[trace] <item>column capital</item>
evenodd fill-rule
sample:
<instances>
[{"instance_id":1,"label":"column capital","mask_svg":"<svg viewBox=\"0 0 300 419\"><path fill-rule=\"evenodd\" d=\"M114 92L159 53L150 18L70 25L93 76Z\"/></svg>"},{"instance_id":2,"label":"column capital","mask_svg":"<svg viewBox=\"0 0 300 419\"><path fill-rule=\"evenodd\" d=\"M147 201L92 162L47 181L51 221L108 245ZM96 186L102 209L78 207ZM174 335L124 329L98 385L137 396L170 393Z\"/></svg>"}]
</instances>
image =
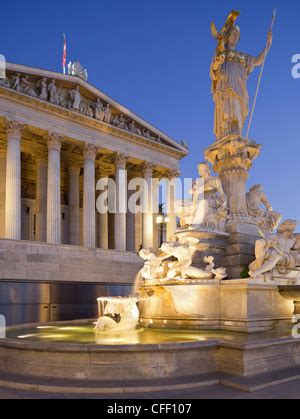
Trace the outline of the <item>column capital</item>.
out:
<instances>
[{"instance_id":1,"label":"column capital","mask_svg":"<svg viewBox=\"0 0 300 419\"><path fill-rule=\"evenodd\" d=\"M97 149L98 148L93 145L88 143L84 145L83 155L85 159L95 160L96 159Z\"/></svg>"},{"instance_id":2,"label":"column capital","mask_svg":"<svg viewBox=\"0 0 300 419\"><path fill-rule=\"evenodd\" d=\"M50 130L47 135L47 143L48 149L57 150L61 150L63 140L63 136L60 135L54 132L50 132Z\"/></svg>"},{"instance_id":3,"label":"column capital","mask_svg":"<svg viewBox=\"0 0 300 419\"><path fill-rule=\"evenodd\" d=\"M164 176L168 179L171 180L179 177L180 175L180 171L176 170L168 170L165 174Z\"/></svg>"},{"instance_id":4,"label":"column capital","mask_svg":"<svg viewBox=\"0 0 300 419\"><path fill-rule=\"evenodd\" d=\"M37 166L46 165L48 164L48 154L47 152L42 150L36 149L34 153L34 155L36 163Z\"/></svg>"},{"instance_id":5,"label":"column capital","mask_svg":"<svg viewBox=\"0 0 300 419\"><path fill-rule=\"evenodd\" d=\"M9 139L11 137L17 138L21 138L22 131L24 131L26 127L26 125L14 120L6 120L6 133Z\"/></svg>"},{"instance_id":6,"label":"column capital","mask_svg":"<svg viewBox=\"0 0 300 419\"><path fill-rule=\"evenodd\" d=\"M7 151L7 147L6 142L2 141L0 143L0 157L6 157Z\"/></svg>"},{"instance_id":7,"label":"column capital","mask_svg":"<svg viewBox=\"0 0 300 419\"><path fill-rule=\"evenodd\" d=\"M153 175L154 165L152 163L148 162L144 162L143 167L143 176L146 177L152 177Z\"/></svg>"},{"instance_id":8,"label":"column capital","mask_svg":"<svg viewBox=\"0 0 300 419\"><path fill-rule=\"evenodd\" d=\"M229 172L248 172L252 166L253 162L260 154L261 145L257 144L253 141L237 136L232 135L221 141L216 143L206 149L204 153L205 159L212 164L214 171L218 174Z\"/></svg>"},{"instance_id":9,"label":"column capital","mask_svg":"<svg viewBox=\"0 0 300 419\"><path fill-rule=\"evenodd\" d=\"M72 159L70 159L67 165L69 173L78 174L80 173L80 168L81 170L82 165L80 161Z\"/></svg>"},{"instance_id":10,"label":"column capital","mask_svg":"<svg viewBox=\"0 0 300 419\"><path fill-rule=\"evenodd\" d=\"M116 167L116 168L125 169L128 160L128 156L122 153L115 153L114 158L114 163Z\"/></svg>"}]
</instances>

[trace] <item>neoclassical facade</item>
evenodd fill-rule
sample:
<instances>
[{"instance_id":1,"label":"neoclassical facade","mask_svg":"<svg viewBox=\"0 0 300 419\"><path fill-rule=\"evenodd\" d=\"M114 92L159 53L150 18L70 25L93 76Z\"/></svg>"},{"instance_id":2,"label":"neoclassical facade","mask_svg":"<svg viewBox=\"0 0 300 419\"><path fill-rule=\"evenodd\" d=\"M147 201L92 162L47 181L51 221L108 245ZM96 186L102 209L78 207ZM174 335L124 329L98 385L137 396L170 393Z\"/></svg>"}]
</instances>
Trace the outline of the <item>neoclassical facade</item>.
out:
<instances>
[{"instance_id":1,"label":"neoclassical facade","mask_svg":"<svg viewBox=\"0 0 300 419\"><path fill-rule=\"evenodd\" d=\"M99 249L90 265L97 265L94 271L76 280L81 281L88 279L92 282L111 282L109 274L102 281L96 271L103 260L124 260L128 254L138 266L139 258L131 253L138 251L141 245L148 247L158 247L158 230L153 213L139 214L99 214L96 210L96 182L103 177L112 177L118 185L121 171L127 170L128 178L144 177L147 182L152 178L176 178L179 172L179 161L188 154L187 147L178 143L79 77L13 64L7 64L6 79L0 79L0 245L5 259L7 252L15 252L16 243L28 252L40 254L57 252L58 256L62 245L65 252L80 252L80 247L91 251ZM0 275L3 280L31 280L29 262L28 256L22 265L1 264ZM49 273L44 269L31 277L37 280L49 281L54 278L49 265ZM73 281L76 276L65 276L61 270L64 261L60 259L55 280ZM176 229L176 215L170 214L168 235ZM78 274L85 273L78 268ZM27 250L35 244L34 248Z\"/></svg>"},{"instance_id":2,"label":"neoclassical facade","mask_svg":"<svg viewBox=\"0 0 300 419\"><path fill-rule=\"evenodd\" d=\"M121 251L135 251L140 244L153 245L153 227L150 218L146 216L148 227L138 220L130 220L131 215L123 216L95 215L96 183L99 178L110 176L117 181L120 170L128 169L128 177L178 177L178 161L187 154L187 149L142 120L80 78L16 65L8 64L6 80L0 86L1 189L1 214L0 234L2 238L43 242L54 244L65 244L80 245L91 248L109 248ZM133 244L132 235L133 229L136 240ZM129 228L131 238L126 233Z\"/></svg>"}]
</instances>

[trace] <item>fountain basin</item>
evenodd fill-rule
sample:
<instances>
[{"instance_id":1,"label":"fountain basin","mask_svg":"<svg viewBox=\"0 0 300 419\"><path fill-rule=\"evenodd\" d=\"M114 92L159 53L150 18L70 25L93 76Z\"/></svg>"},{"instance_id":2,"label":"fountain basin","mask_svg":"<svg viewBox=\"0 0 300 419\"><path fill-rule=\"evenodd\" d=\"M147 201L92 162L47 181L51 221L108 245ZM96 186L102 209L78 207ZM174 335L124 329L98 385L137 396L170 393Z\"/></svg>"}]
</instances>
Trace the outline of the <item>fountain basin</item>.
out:
<instances>
[{"instance_id":1,"label":"fountain basin","mask_svg":"<svg viewBox=\"0 0 300 419\"><path fill-rule=\"evenodd\" d=\"M12 327L7 329L7 338L0 340L0 373L19 374L28 376L58 379L111 380L130 380L172 377L183 377L211 372L216 370L216 359L217 341L209 336L205 338L198 333L187 332L137 330L132 332L116 333L100 333L93 330L93 321L88 323L76 322L26 325L21 327Z\"/></svg>"},{"instance_id":2,"label":"fountain basin","mask_svg":"<svg viewBox=\"0 0 300 419\"><path fill-rule=\"evenodd\" d=\"M140 314L140 321L145 327L188 329L216 329L246 332L258 332L272 330L286 323L291 323L294 311L293 301L285 299L279 292L278 287L275 283L247 279L219 281L215 280L190 281L180 280L176 283L168 282L157 284L143 284L138 291L141 299L139 304Z\"/></svg>"},{"instance_id":3,"label":"fountain basin","mask_svg":"<svg viewBox=\"0 0 300 419\"><path fill-rule=\"evenodd\" d=\"M117 386L128 388L138 382L143 382L144 389L161 379L182 380L186 383L193 382L206 374L224 372L244 376L296 366L299 364L300 341L291 337L291 331L288 327L285 331L249 334L232 332L208 331L137 330L131 337L127 332L117 336L120 342L116 343L116 336L105 335L99 338L97 343L97 337L92 338L93 323L75 322L27 325L9 328L7 332L7 339L0 339L0 382L2 387L6 377L16 377L16 382L20 382L20 377L35 386L40 380L47 380L48 385L59 386L62 380L71 380L74 390L97 385L97 389L100 393L102 388ZM86 328L86 336L78 341L78 336L83 336Z\"/></svg>"}]
</instances>

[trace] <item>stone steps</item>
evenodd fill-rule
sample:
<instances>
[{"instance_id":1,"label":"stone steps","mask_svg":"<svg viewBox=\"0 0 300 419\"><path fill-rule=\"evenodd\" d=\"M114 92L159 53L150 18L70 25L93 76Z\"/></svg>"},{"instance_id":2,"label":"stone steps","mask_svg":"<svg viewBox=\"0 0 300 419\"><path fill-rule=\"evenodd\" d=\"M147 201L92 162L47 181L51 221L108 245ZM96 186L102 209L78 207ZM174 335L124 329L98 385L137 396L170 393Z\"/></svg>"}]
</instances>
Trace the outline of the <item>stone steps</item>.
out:
<instances>
[{"instance_id":1,"label":"stone steps","mask_svg":"<svg viewBox=\"0 0 300 419\"><path fill-rule=\"evenodd\" d=\"M300 380L300 367L293 367L269 373L265 373L247 377L237 376L221 373L212 373L195 376L174 378L168 379L125 381L110 381L72 380L46 379L19 375L5 374L1 373L0 380L0 387L8 389L35 392L74 394L111 394L122 394L149 393L163 391L176 391L196 390L200 388L212 386L219 384L228 387L250 393L295 381Z\"/></svg>"}]
</instances>

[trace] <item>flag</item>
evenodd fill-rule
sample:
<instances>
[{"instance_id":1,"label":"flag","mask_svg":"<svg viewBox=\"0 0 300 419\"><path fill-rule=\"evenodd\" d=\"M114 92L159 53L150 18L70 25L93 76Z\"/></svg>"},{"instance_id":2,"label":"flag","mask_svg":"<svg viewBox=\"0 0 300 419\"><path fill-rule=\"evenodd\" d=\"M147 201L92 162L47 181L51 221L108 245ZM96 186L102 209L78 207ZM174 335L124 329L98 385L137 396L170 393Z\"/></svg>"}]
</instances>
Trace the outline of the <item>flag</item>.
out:
<instances>
[{"instance_id":1,"label":"flag","mask_svg":"<svg viewBox=\"0 0 300 419\"><path fill-rule=\"evenodd\" d=\"M67 45L66 36L64 33L63 35L64 42L63 47L63 51L62 62L63 72L65 75L66 70L67 60Z\"/></svg>"}]
</instances>

